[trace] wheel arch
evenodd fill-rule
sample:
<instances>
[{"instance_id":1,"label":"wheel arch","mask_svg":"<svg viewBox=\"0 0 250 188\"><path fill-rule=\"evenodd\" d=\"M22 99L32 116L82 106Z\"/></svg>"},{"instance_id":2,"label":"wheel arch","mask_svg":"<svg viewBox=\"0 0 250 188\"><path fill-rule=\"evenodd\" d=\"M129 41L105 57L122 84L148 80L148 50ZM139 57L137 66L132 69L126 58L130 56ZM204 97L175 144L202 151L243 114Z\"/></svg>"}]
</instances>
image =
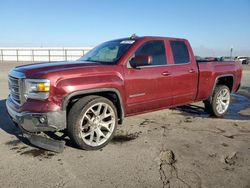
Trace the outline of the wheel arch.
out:
<instances>
[{"instance_id":1,"label":"wheel arch","mask_svg":"<svg viewBox=\"0 0 250 188\"><path fill-rule=\"evenodd\" d=\"M232 92L234 87L234 75L232 74L224 74L226 75L221 75L216 77L212 88L209 95L207 99L203 100L204 101L210 101L214 91L217 85L225 85L229 87L230 92Z\"/></svg>"},{"instance_id":2,"label":"wheel arch","mask_svg":"<svg viewBox=\"0 0 250 188\"><path fill-rule=\"evenodd\" d=\"M94 89L86 90L76 91L64 97L62 104L62 110L66 111L67 114L73 105L73 104L83 97L90 95L98 95L106 98L113 102L117 110L118 118L118 123L121 124L122 124L125 115L123 102L122 97L120 93L117 89L113 88L97 88L99 89Z\"/></svg>"},{"instance_id":3,"label":"wheel arch","mask_svg":"<svg viewBox=\"0 0 250 188\"><path fill-rule=\"evenodd\" d=\"M232 92L234 87L234 75L232 74L227 74L225 75L221 75L216 77L213 88L212 92L212 94L214 90L217 85L225 85L229 88L230 92Z\"/></svg>"}]
</instances>

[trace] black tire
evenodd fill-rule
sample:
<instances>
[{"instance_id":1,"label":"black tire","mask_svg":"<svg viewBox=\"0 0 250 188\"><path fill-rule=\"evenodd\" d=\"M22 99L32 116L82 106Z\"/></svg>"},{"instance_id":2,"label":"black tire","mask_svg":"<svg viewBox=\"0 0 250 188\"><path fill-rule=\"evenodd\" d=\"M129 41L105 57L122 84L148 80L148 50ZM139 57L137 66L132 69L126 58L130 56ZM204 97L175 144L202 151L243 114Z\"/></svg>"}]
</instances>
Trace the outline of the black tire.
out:
<instances>
[{"instance_id":1,"label":"black tire","mask_svg":"<svg viewBox=\"0 0 250 188\"><path fill-rule=\"evenodd\" d=\"M204 100L205 110L208 112L212 115L216 117L220 117L219 118L224 116L227 111L230 104L230 91L228 87L224 85L217 85L215 88L213 93L211 97L205 101ZM216 105L217 98L219 94L222 90L227 90L229 93L229 104L224 112L222 113L219 112L216 107L217 107L217 103Z\"/></svg>"},{"instance_id":2,"label":"black tire","mask_svg":"<svg viewBox=\"0 0 250 188\"><path fill-rule=\"evenodd\" d=\"M117 127L118 121L118 117L116 108L112 102L106 98L98 96L90 95L92 96L87 96L81 99L74 104L70 110L68 116L67 124L68 128L68 134L71 140L75 143L78 148L88 150L97 150L104 147L105 146L111 141L115 133ZM85 142L80 135L81 135L81 127L80 123L81 119L86 112L92 105L96 104L98 103L105 103L109 105L113 110L115 115L115 125L110 137L102 144L98 146L91 146L86 143Z\"/></svg>"}]
</instances>

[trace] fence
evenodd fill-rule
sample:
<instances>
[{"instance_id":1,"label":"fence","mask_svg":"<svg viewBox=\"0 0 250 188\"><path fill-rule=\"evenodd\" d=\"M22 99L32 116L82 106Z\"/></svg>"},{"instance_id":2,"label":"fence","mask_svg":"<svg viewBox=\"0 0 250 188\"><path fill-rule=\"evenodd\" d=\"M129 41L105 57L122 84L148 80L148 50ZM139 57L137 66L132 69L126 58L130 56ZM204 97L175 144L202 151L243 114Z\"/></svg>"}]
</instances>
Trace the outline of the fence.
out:
<instances>
[{"instance_id":1,"label":"fence","mask_svg":"<svg viewBox=\"0 0 250 188\"><path fill-rule=\"evenodd\" d=\"M79 58L88 52L91 48L92 47L66 48L1 48L0 46L0 61L9 61L26 62L24 61L31 62L52 61L66 61L75 60Z\"/></svg>"}]
</instances>

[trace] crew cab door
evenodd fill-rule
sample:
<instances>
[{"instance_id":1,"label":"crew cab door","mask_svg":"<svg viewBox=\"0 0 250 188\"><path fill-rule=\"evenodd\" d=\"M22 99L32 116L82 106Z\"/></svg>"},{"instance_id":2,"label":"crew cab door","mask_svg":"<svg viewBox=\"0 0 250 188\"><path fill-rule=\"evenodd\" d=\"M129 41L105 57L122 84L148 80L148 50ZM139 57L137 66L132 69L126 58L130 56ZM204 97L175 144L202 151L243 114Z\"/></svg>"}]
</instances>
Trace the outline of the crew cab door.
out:
<instances>
[{"instance_id":1,"label":"crew cab door","mask_svg":"<svg viewBox=\"0 0 250 188\"><path fill-rule=\"evenodd\" d=\"M127 114L134 114L152 110L158 108L170 106L172 103L172 97L171 99L172 92L171 88L172 86L171 77L168 71L170 68L167 64L167 60L164 40L149 40L140 45L132 56L141 55L147 55L152 57L152 64L135 68L132 68L128 61L128 67L125 67L124 73L125 77L126 105L127 103Z\"/></svg>"},{"instance_id":2,"label":"crew cab door","mask_svg":"<svg viewBox=\"0 0 250 188\"><path fill-rule=\"evenodd\" d=\"M190 103L194 101L196 97L197 92L198 78L198 68L196 62L193 57L193 53L187 49L191 48L188 43L188 42L181 40L171 40L170 43L171 48L172 52L172 59L173 63L172 68L173 68L172 72L173 80L173 106Z\"/></svg>"}]
</instances>

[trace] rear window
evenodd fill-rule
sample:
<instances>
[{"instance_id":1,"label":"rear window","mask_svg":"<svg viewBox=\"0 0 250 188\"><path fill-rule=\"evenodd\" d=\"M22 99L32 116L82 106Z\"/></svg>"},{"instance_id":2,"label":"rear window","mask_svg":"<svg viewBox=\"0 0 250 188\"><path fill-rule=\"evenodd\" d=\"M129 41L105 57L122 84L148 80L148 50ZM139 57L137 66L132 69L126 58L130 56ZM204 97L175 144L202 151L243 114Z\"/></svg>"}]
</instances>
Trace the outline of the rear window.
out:
<instances>
[{"instance_id":1,"label":"rear window","mask_svg":"<svg viewBox=\"0 0 250 188\"><path fill-rule=\"evenodd\" d=\"M173 55L174 60L174 64L186 64L190 62L188 50L186 45L185 42L181 41L170 41L170 43Z\"/></svg>"}]
</instances>

